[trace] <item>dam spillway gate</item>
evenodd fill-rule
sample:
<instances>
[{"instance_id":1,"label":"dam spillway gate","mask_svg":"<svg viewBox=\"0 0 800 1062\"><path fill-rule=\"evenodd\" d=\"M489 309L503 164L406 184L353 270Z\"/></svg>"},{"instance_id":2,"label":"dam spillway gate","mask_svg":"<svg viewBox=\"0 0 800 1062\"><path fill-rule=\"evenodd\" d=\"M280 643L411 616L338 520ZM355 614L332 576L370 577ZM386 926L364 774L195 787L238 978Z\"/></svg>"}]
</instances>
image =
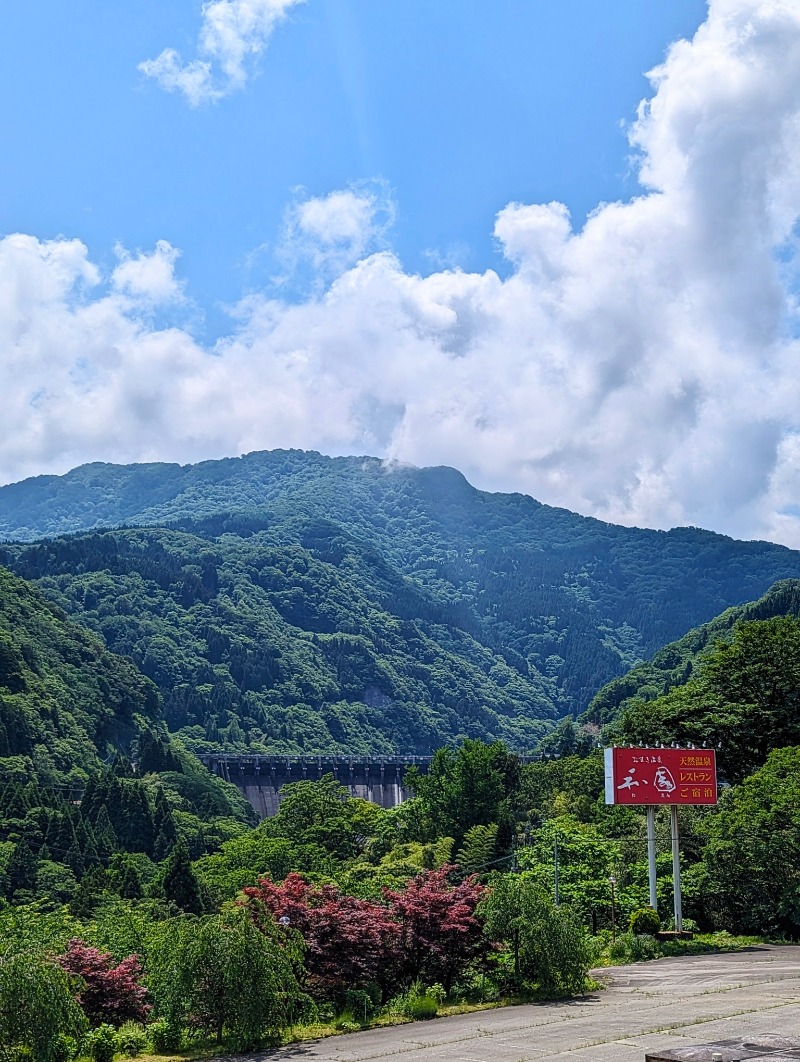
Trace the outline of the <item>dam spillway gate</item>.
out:
<instances>
[{"instance_id":1,"label":"dam spillway gate","mask_svg":"<svg viewBox=\"0 0 800 1062\"><path fill-rule=\"evenodd\" d=\"M351 796L362 798L386 808L397 806L411 795L405 785L405 773L412 765L425 773L433 758L429 756L369 757L300 755L294 756L277 756L234 754L202 754L198 757L211 772L235 785L263 819L276 814L280 801L281 786L304 780L318 780L329 773L348 789Z\"/></svg>"}]
</instances>

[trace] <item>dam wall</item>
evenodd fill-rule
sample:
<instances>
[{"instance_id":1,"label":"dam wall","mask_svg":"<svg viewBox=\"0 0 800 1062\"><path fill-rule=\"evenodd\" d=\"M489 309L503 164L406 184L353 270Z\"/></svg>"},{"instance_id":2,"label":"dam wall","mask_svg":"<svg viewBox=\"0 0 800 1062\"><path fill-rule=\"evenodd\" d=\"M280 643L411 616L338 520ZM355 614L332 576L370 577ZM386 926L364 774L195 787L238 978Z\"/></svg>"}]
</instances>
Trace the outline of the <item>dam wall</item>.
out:
<instances>
[{"instance_id":1,"label":"dam wall","mask_svg":"<svg viewBox=\"0 0 800 1062\"><path fill-rule=\"evenodd\" d=\"M356 797L360 797L388 809L405 801L410 795L405 785L405 773L412 765L425 772L433 758L418 756L381 757L331 756L278 756L231 754L202 754L199 758L210 771L235 785L240 790L262 819L276 814L279 805L281 786L304 780L318 780L330 773Z\"/></svg>"}]
</instances>

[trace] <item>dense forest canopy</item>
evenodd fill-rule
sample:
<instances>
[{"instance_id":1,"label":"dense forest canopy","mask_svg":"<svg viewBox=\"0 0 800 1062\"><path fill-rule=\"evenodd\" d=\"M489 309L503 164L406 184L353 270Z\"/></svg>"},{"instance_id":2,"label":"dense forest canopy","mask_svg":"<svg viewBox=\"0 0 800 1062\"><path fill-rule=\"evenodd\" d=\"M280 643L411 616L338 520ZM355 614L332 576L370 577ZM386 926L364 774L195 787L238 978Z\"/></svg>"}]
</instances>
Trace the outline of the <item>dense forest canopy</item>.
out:
<instances>
[{"instance_id":1,"label":"dense forest canopy","mask_svg":"<svg viewBox=\"0 0 800 1062\"><path fill-rule=\"evenodd\" d=\"M776 580L800 576L800 553L767 543L744 543L692 528L661 532L618 527L539 504L527 496L480 493L453 469L393 467L371 458L328 458L298 451L274 451L196 465L87 465L61 477L41 477L0 489L0 528L9 537L0 561L39 585L52 601L100 634L113 651L129 655L163 692L167 722L194 748L426 752L452 740L501 738L520 752L534 747L555 719L584 711L599 688L698 623L762 593ZM25 539L133 522L147 527L85 533L25 545Z\"/></svg>"},{"instance_id":2,"label":"dense forest canopy","mask_svg":"<svg viewBox=\"0 0 800 1062\"><path fill-rule=\"evenodd\" d=\"M131 661L109 652L97 636L69 620L31 585L0 568L0 898L47 896L71 899L85 874L129 853L138 853L146 865L163 857L181 837L197 856L244 830L253 820L252 810L235 788L210 775L189 751L169 737L163 720L161 696L155 684L139 672Z\"/></svg>"}]
</instances>

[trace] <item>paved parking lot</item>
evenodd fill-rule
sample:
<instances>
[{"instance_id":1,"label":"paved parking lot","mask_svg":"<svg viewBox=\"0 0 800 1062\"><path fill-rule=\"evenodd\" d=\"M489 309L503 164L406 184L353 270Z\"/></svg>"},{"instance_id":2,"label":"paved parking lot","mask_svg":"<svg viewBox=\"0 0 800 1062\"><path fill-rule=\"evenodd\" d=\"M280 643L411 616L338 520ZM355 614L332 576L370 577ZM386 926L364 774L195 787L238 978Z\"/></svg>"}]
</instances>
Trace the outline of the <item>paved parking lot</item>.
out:
<instances>
[{"instance_id":1,"label":"paved parking lot","mask_svg":"<svg viewBox=\"0 0 800 1062\"><path fill-rule=\"evenodd\" d=\"M643 1062L645 1051L761 1033L800 1036L800 947L763 947L731 954L659 960L594 973L607 984L605 990L571 1002L512 1007L351 1034L296 1045L273 1052L244 1056L254 1062L513 1062L548 1062L569 1055L579 1062Z\"/></svg>"}]
</instances>

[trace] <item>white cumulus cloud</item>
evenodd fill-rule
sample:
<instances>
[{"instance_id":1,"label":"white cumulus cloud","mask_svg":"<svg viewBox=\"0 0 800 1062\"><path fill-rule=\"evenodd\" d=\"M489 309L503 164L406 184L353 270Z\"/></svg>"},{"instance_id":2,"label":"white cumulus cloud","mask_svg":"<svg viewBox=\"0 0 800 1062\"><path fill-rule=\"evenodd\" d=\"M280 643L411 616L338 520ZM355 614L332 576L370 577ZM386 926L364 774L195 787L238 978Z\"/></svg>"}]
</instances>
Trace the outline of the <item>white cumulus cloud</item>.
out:
<instances>
[{"instance_id":1,"label":"white cumulus cloud","mask_svg":"<svg viewBox=\"0 0 800 1062\"><path fill-rule=\"evenodd\" d=\"M211 0L202 6L202 22L197 47L198 57L186 62L174 48L166 48L154 59L146 60L139 64L140 71L156 80L164 90L181 92L192 107L220 99L245 86L255 60L266 47L276 24L285 18L288 10L304 0Z\"/></svg>"},{"instance_id":2,"label":"white cumulus cloud","mask_svg":"<svg viewBox=\"0 0 800 1062\"><path fill-rule=\"evenodd\" d=\"M116 251L120 262L111 275L111 283L114 289L124 295L155 305L161 305L180 300L183 296L183 284L175 277L175 264L181 252L166 241L160 240L151 255L140 251L135 256L119 245Z\"/></svg>"},{"instance_id":3,"label":"white cumulus cloud","mask_svg":"<svg viewBox=\"0 0 800 1062\"><path fill-rule=\"evenodd\" d=\"M528 491L542 500L615 521L660 527L688 523L800 545L800 331L797 308L798 222L800 215L800 7L795 0L711 0L707 19L692 40L677 42L651 76L653 91L629 133L640 167L641 193L629 202L601 204L579 230L562 204L509 204L498 214L494 234L509 263L509 276L444 269L425 276L409 274L385 244L391 208L377 191L358 187L295 202L287 216L286 246L328 278L300 302L255 293L239 304L232 334L206 350L181 328L156 328L146 302L176 295L175 251L164 243L152 255L124 256L112 277L103 279L81 243L12 236L0 242L0 392L5 396L0 479L66 469L83 460L196 459L277 446L313 447L328 452L370 452L417 464L446 463L458 466L482 487Z\"/></svg>"},{"instance_id":4,"label":"white cumulus cloud","mask_svg":"<svg viewBox=\"0 0 800 1062\"><path fill-rule=\"evenodd\" d=\"M387 185L383 181L358 182L346 190L338 190L322 196L304 198L300 195L286 211L283 234L278 250L279 257L288 270L289 278L304 271L310 271L315 287L322 286L369 254L387 248L389 234L396 217L396 208Z\"/></svg>"}]
</instances>

